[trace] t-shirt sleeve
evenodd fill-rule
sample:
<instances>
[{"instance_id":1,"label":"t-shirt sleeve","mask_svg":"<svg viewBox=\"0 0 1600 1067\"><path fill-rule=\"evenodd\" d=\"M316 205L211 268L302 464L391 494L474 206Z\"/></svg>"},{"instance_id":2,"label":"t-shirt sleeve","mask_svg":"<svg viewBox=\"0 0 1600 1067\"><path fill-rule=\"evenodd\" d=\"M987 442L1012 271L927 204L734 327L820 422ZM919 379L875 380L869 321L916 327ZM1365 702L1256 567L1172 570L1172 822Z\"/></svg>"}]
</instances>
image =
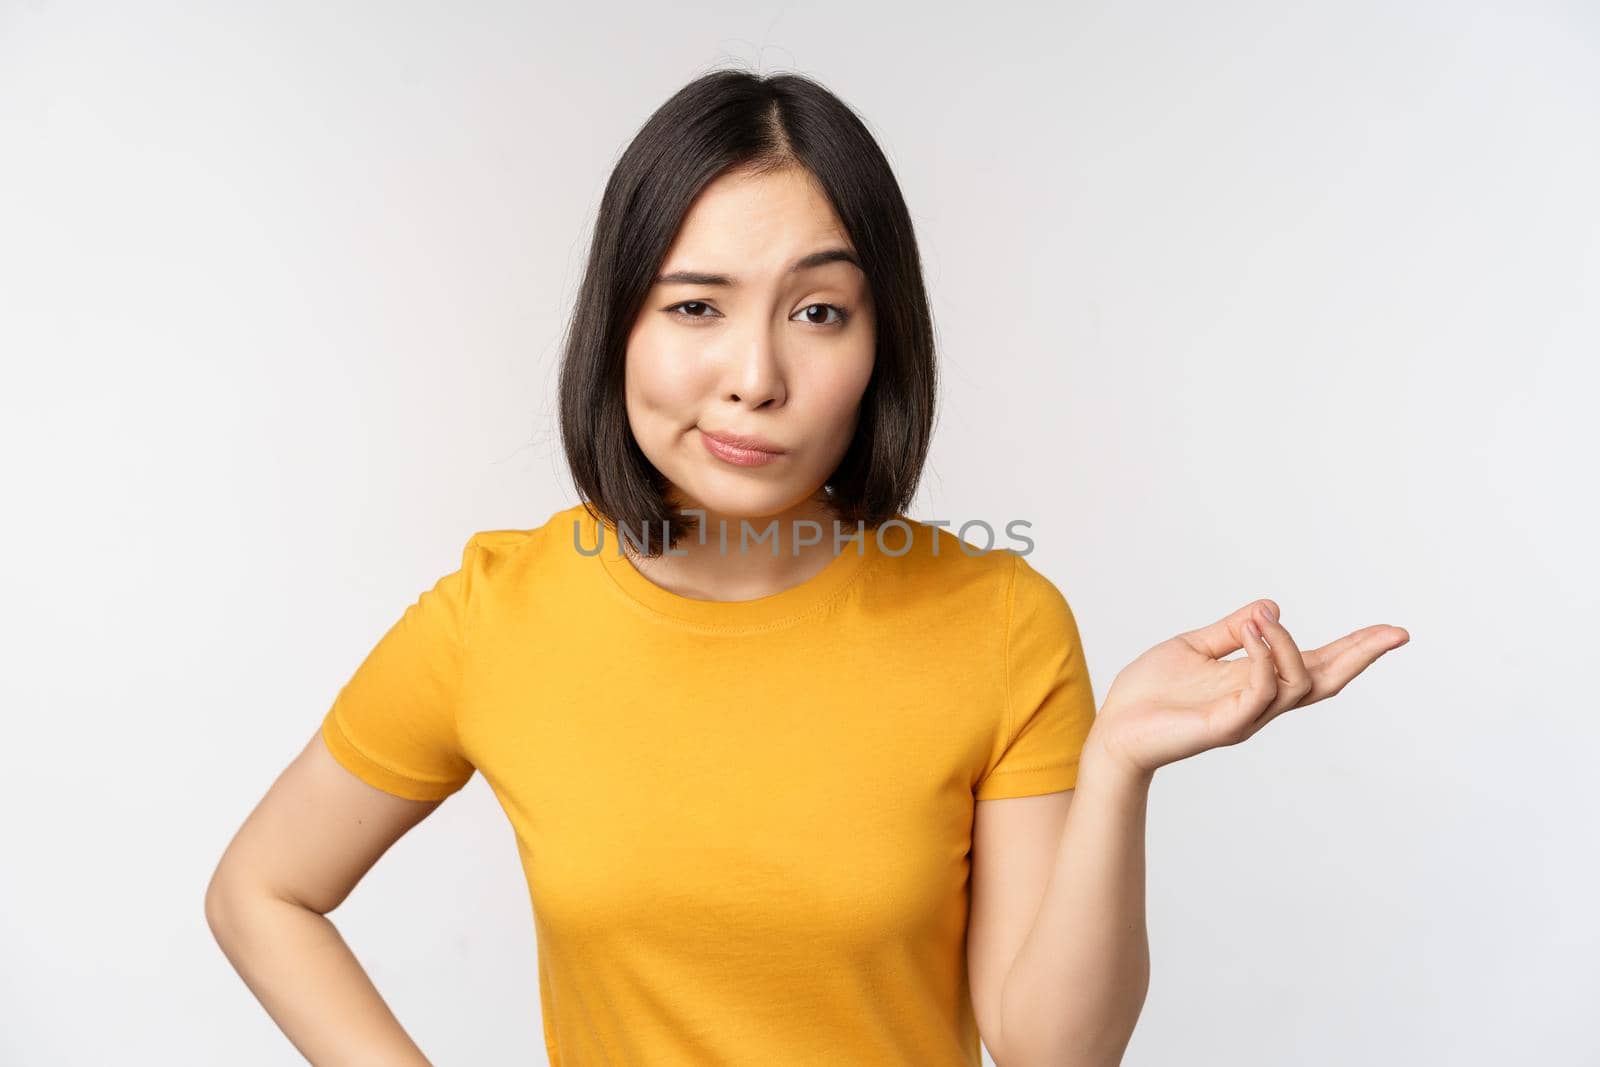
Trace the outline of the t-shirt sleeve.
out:
<instances>
[{"instance_id":1,"label":"t-shirt sleeve","mask_svg":"<svg viewBox=\"0 0 1600 1067\"><path fill-rule=\"evenodd\" d=\"M1027 796L1071 789L1076 785L1080 754L1096 714L1095 700L1075 618L1065 597L1049 579L1017 554L1009 592L1005 653L1006 705L995 754L974 792L977 800Z\"/></svg>"},{"instance_id":2,"label":"t-shirt sleeve","mask_svg":"<svg viewBox=\"0 0 1600 1067\"><path fill-rule=\"evenodd\" d=\"M442 800L468 783L475 769L462 753L456 726L456 712L465 657L468 608L479 547L475 534L463 550L461 566L420 594L376 644L340 691L324 716L320 732L329 751L341 765L368 784L395 795L413 800Z\"/></svg>"}]
</instances>

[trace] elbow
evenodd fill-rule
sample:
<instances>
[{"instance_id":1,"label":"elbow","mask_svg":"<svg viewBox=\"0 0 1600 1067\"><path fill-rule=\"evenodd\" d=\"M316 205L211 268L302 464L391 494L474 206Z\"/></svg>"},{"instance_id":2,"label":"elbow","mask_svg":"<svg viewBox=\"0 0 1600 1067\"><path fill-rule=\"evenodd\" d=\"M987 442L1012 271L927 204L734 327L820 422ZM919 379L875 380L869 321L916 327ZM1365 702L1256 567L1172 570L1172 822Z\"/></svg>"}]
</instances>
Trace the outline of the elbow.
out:
<instances>
[{"instance_id":1,"label":"elbow","mask_svg":"<svg viewBox=\"0 0 1600 1067\"><path fill-rule=\"evenodd\" d=\"M268 896L262 888L241 874L234 864L225 859L214 871L205 889L203 907L206 922L218 944L225 944L226 939L248 928L253 917L259 913L258 903Z\"/></svg>"},{"instance_id":2,"label":"elbow","mask_svg":"<svg viewBox=\"0 0 1600 1067\"><path fill-rule=\"evenodd\" d=\"M210 878L204 893L203 910L206 922L213 935L221 943L233 912L229 882L222 867L220 865Z\"/></svg>"},{"instance_id":3,"label":"elbow","mask_svg":"<svg viewBox=\"0 0 1600 1067\"><path fill-rule=\"evenodd\" d=\"M1024 1055L1008 1056L1003 1059L995 1058L995 1067L1120 1067L1123 1054L1119 1051L1112 1057L1074 1053L1033 1057Z\"/></svg>"},{"instance_id":4,"label":"elbow","mask_svg":"<svg viewBox=\"0 0 1600 1067\"><path fill-rule=\"evenodd\" d=\"M1006 1038L1005 1058L995 1057L996 1067L1120 1067L1143 1007L1145 993L1141 990L1137 998L1129 1001L1123 1010L1101 1020L1092 1028L1083 1025L1055 1027L1037 1027L1025 1035L1020 1031Z\"/></svg>"},{"instance_id":5,"label":"elbow","mask_svg":"<svg viewBox=\"0 0 1600 1067\"><path fill-rule=\"evenodd\" d=\"M1016 1054L1008 1056L1004 1059L995 1058L995 1067L1121 1067L1127 1042L1123 1040L1112 1049L1101 1051L1092 1050L1085 1046L1052 1053L1030 1056L1020 1050L1013 1050Z\"/></svg>"},{"instance_id":6,"label":"elbow","mask_svg":"<svg viewBox=\"0 0 1600 1067\"><path fill-rule=\"evenodd\" d=\"M325 916L337 902L326 908L312 906L294 894L280 889L236 863L224 860L212 875L204 894L203 911L207 925L218 944L230 953L252 943L270 943L285 917L307 913Z\"/></svg>"}]
</instances>

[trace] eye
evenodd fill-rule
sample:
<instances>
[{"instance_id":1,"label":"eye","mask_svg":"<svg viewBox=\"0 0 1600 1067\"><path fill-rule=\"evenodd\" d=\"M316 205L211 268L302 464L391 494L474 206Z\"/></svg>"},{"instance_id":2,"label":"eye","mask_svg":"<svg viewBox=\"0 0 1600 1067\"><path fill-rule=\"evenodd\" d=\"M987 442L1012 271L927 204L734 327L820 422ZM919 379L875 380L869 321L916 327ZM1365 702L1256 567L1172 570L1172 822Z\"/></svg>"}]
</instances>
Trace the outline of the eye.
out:
<instances>
[{"instance_id":1,"label":"eye","mask_svg":"<svg viewBox=\"0 0 1600 1067\"><path fill-rule=\"evenodd\" d=\"M715 312L708 303L698 301L685 301L662 309L678 317L693 320L702 320L721 316L717 314L708 314L703 312ZM698 309L692 314L688 309Z\"/></svg>"},{"instance_id":2,"label":"eye","mask_svg":"<svg viewBox=\"0 0 1600 1067\"><path fill-rule=\"evenodd\" d=\"M835 305L824 303L814 303L802 309L799 314L806 315L808 324L823 326L841 326L850 318L850 313L845 309ZM811 317L809 313L817 309L823 309L825 315L828 310L836 313L837 317L834 321L818 321Z\"/></svg>"}]
</instances>

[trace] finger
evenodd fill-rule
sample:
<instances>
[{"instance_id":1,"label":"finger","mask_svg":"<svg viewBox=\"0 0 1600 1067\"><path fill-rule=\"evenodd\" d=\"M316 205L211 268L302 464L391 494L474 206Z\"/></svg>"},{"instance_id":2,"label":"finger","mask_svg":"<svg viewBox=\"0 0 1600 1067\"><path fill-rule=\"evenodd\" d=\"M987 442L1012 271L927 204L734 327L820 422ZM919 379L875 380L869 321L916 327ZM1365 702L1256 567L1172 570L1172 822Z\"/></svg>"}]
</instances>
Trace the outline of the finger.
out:
<instances>
[{"instance_id":1,"label":"finger","mask_svg":"<svg viewBox=\"0 0 1600 1067\"><path fill-rule=\"evenodd\" d=\"M1253 601L1214 623L1179 635L1198 651L1219 660L1246 646L1243 625L1259 607L1268 607L1275 615L1279 608L1269 598Z\"/></svg>"},{"instance_id":2,"label":"finger","mask_svg":"<svg viewBox=\"0 0 1600 1067\"><path fill-rule=\"evenodd\" d=\"M1248 683L1245 688L1223 699L1208 716L1208 723L1215 739L1214 744L1234 744L1248 736L1252 725L1273 702L1278 692L1278 679L1271 653L1255 624L1247 618L1241 627L1249 663Z\"/></svg>"},{"instance_id":3,"label":"finger","mask_svg":"<svg viewBox=\"0 0 1600 1067\"><path fill-rule=\"evenodd\" d=\"M1402 628L1385 625L1374 625L1353 632L1303 656L1312 678L1313 689L1303 703L1313 703L1334 695L1382 655L1409 642L1410 634Z\"/></svg>"},{"instance_id":4,"label":"finger","mask_svg":"<svg viewBox=\"0 0 1600 1067\"><path fill-rule=\"evenodd\" d=\"M1269 645L1277 675L1280 680L1277 694L1273 702L1263 713L1263 719L1269 719L1299 705L1311 691L1314 684L1309 670L1293 638L1277 619L1276 613L1262 609L1255 614L1254 620Z\"/></svg>"},{"instance_id":5,"label":"finger","mask_svg":"<svg viewBox=\"0 0 1600 1067\"><path fill-rule=\"evenodd\" d=\"M1411 640L1411 634L1396 625L1367 625L1306 654L1306 666L1310 671L1312 690L1305 704L1313 704L1337 693L1354 677L1368 668L1383 654L1393 651Z\"/></svg>"},{"instance_id":6,"label":"finger","mask_svg":"<svg viewBox=\"0 0 1600 1067\"><path fill-rule=\"evenodd\" d=\"M1399 627L1379 624L1356 630L1322 647L1304 653L1305 662L1314 673L1329 661L1335 659L1351 646L1360 644L1376 635L1386 636L1389 642L1388 648L1398 647L1408 642L1411 637L1407 631Z\"/></svg>"}]
</instances>

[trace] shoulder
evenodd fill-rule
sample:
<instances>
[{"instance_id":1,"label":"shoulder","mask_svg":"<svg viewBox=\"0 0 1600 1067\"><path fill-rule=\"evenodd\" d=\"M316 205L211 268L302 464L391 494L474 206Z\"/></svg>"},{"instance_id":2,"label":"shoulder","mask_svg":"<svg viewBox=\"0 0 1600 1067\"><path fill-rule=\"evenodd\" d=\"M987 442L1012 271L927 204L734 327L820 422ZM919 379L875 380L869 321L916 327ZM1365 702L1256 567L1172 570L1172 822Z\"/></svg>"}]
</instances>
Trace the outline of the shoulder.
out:
<instances>
[{"instance_id":1,"label":"shoulder","mask_svg":"<svg viewBox=\"0 0 1600 1067\"><path fill-rule=\"evenodd\" d=\"M1060 668L1062 658L1081 657L1081 637L1076 618L1067 597L1057 583L1019 554L1007 599L1007 632L1008 664L1014 670L1022 669L1031 660L1042 662L1051 672Z\"/></svg>"},{"instance_id":2,"label":"shoulder","mask_svg":"<svg viewBox=\"0 0 1600 1067\"><path fill-rule=\"evenodd\" d=\"M1065 593L1037 562L1030 561L1032 540L1008 541L1002 533L982 530L968 539L945 527L899 516L905 529L892 528L884 532L879 551L887 556L907 547L890 570L902 596L922 589L945 605L971 608L979 614L996 613L1007 626L1028 625L1059 635L1076 635L1076 625Z\"/></svg>"},{"instance_id":3,"label":"shoulder","mask_svg":"<svg viewBox=\"0 0 1600 1067\"><path fill-rule=\"evenodd\" d=\"M548 569L562 552L578 542L588 511L582 503L556 511L536 527L477 530L468 539L462 553L462 570L473 584L504 582L533 571Z\"/></svg>"},{"instance_id":4,"label":"shoulder","mask_svg":"<svg viewBox=\"0 0 1600 1067\"><path fill-rule=\"evenodd\" d=\"M1011 580L1010 599L1014 608L1019 604L1030 610L1060 613L1069 611L1064 593L1052 579L1031 563L1026 557L1019 554L1015 556L1015 564Z\"/></svg>"},{"instance_id":5,"label":"shoulder","mask_svg":"<svg viewBox=\"0 0 1600 1067\"><path fill-rule=\"evenodd\" d=\"M943 523L931 523L900 515L865 535L875 539L874 552L880 558L874 583L885 596L908 607L925 607L947 618L960 617L995 621L994 614L1003 614L1021 558L1004 540L970 535L967 540Z\"/></svg>"}]
</instances>

